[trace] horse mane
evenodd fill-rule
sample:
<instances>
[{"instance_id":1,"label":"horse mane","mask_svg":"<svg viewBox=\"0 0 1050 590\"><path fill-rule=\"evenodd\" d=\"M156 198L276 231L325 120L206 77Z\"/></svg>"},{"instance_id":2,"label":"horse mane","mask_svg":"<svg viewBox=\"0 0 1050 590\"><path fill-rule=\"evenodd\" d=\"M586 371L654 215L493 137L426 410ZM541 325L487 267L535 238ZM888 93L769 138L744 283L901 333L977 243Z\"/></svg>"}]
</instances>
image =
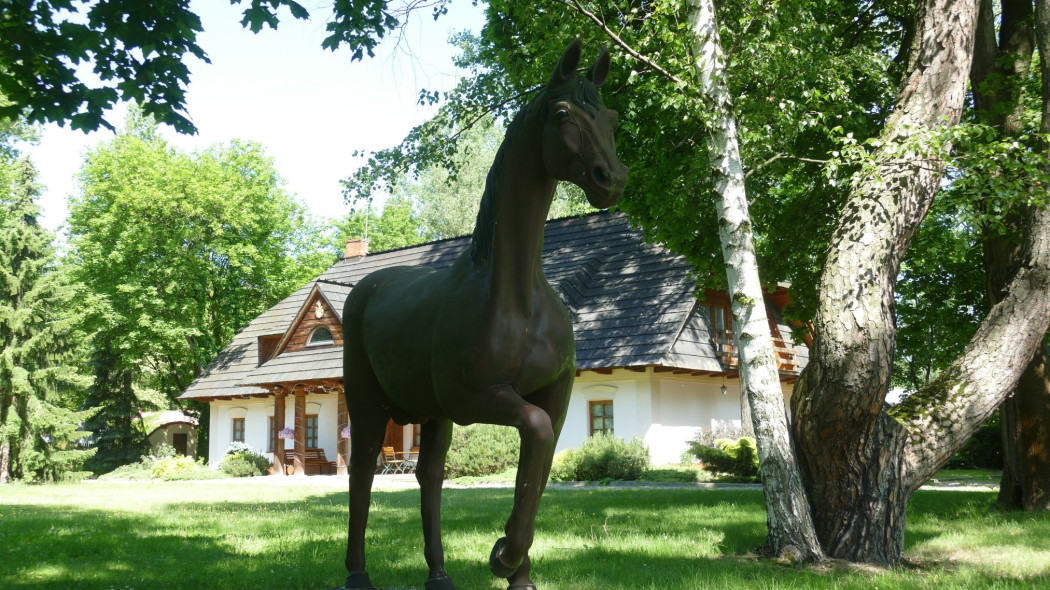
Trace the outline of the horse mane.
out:
<instances>
[{"instance_id":1,"label":"horse mane","mask_svg":"<svg viewBox=\"0 0 1050 590\"><path fill-rule=\"evenodd\" d=\"M523 125L527 113L537 104L541 104L548 101L547 97L565 95L574 103L593 116L597 107L604 107L598 90L590 80L582 76L577 75L570 78L558 88L546 88L523 108L519 110L508 127L503 141L499 147L486 177L485 186L471 240L470 253L471 259L475 262L489 259L492 253L495 224L495 205L498 198L498 180L501 175L506 153L515 135Z\"/></svg>"},{"instance_id":2,"label":"horse mane","mask_svg":"<svg viewBox=\"0 0 1050 590\"><path fill-rule=\"evenodd\" d=\"M499 147L486 177L485 188L482 196L470 247L471 259L476 262L489 259L492 253L495 223L495 204L498 197L498 179L502 173L505 157L514 136L523 124L528 107L523 107L518 112L508 127L503 141Z\"/></svg>"}]
</instances>

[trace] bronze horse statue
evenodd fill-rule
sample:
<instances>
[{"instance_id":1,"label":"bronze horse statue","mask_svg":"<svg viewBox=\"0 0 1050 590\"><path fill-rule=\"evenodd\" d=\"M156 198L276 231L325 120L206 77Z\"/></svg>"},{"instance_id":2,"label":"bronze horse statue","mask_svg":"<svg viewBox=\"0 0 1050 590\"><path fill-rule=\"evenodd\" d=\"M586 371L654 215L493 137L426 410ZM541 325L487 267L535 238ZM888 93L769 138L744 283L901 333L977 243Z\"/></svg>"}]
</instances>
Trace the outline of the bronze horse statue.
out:
<instances>
[{"instance_id":1,"label":"bronze horse statue","mask_svg":"<svg viewBox=\"0 0 1050 590\"><path fill-rule=\"evenodd\" d=\"M597 90L609 73L609 54L604 48L586 75L576 73L582 47L577 40L567 47L546 87L512 121L489 172L470 247L448 268L396 267L379 270L363 278L351 292L344 309L344 385L351 426L349 522L346 589L374 589L365 568L364 539L374 472L388 421L423 424L416 475L420 487L425 559L430 570L425 590L455 590L445 570L440 527L441 488L453 424L483 423L512 426L520 432L521 445L512 512L489 558L493 574L508 580L510 590L534 590L528 557L539 501L545 488L576 372L573 328L566 307L544 277L541 258L544 226L558 180L570 181L583 189L592 205L603 209L616 203L622 195L628 169L616 157L614 140L617 112L605 108Z\"/></svg>"}]
</instances>

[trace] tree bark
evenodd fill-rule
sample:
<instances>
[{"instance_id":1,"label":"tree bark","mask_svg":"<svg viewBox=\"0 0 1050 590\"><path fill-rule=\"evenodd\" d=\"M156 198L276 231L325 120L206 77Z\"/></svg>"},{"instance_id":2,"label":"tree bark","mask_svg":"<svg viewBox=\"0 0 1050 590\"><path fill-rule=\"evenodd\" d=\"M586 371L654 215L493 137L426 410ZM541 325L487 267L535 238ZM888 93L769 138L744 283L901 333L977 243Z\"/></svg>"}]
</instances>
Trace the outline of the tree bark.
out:
<instances>
[{"instance_id":1,"label":"tree bark","mask_svg":"<svg viewBox=\"0 0 1050 590\"><path fill-rule=\"evenodd\" d=\"M971 62L977 9L976 0L925 0L919 7L904 83L870 163L858 176L831 240L819 285L819 299L809 365L803 371L792 398L795 441L819 539L828 555L854 561L888 563L901 558L907 501L914 487L910 446L917 444L912 432L882 410L889 387L896 342L894 290L901 260L935 196L946 166L940 156L951 147L936 140L939 131L960 121Z\"/></svg>"},{"instance_id":2,"label":"tree bark","mask_svg":"<svg viewBox=\"0 0 1050 590\"><path fill-rule=\"evenodd\" d=\"M725 67L717 27L714 5L711 0L687 0L688 18L694 38L693 53L706 102L712 115L708 123L708 153L717 191L721 197L718 203L719 235L726 264L733 315L739 327L738 343L742 394L749 404L756 439L767 511L768 536L765 549L768 554L795 560L820 560L824 556L815 533L804 488L790 441L775 354L754 249L735 120L731 113L731 101L724 73Z\"/></svg>"},{"instance_id":3,"label":"tree bark","mask_svg":"<svg viewBox=\"0 0 1050 590\"><path fill-rule=\"evenodd\" d=\"M1003 138L1023 133L1024 105L1020 98L1024 82L1028 74L1035 45L1035 36L1032 0L1006 0L1002 2L1002 17L996 41L994 6L991 0L982 0L978 22L973 66L970 74L975 106ZM1050 490L1050 458L1036 449L1043 447L1050 421L1050 377L1047 373L1045 349L1039 348L1012 394L999 406L1004 460L998 503L1016 509L1046 509L1050 498L1044 490ZM1004 297L1008 280L1018 271L1020 246L1012 236L985 230L984 261L989 302L994 305ZM1004 223L1008 229L1017 234L1023 224L1022 215L1012 214Z\"/></svg>"},{"instance_id":4,"label":"tree bark","mask_svg":"<svg viewBox=\"0 0 1050 590\"><path fill-rule=\"evenodd\" d=\"M9 483L11 480L10 465L10 451L11 453L10 441L5 437L0 440L0 484Z\"/></svg>"}]
</instances>

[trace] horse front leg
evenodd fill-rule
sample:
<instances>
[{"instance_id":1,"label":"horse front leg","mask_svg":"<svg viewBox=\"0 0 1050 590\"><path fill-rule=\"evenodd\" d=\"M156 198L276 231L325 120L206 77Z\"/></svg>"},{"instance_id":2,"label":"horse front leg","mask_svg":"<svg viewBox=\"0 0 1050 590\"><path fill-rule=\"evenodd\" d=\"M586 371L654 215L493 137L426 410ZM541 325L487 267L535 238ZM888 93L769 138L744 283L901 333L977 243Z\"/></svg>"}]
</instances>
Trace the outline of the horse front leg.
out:
<instances>
[{"instance_id":1,"label":"horse front leg","mask_svg":"<svg viewBox=\"0 0 1050 590\"><path fill-rule=\"evenodd\" d=\"M564 419L568 406L575 374L571 371L563 375L555 382L529 396L528 401L543 409L547 414L552 423L553 441L541 463L542 471L541 482L539 488L539 496L541 497L548 481L555 447L564 423ZM527 553L520 565L508 578L508 590L536 590L530 578L530 560Z\"/></svg>"},{"instance_id":2,"label":"horse front leg","mask_svg":"<svg viewBox=\"0 0 1050 590\"><path fill-rule=\"evenodd\" d=\"M505 527L505 536L497 541L490 556L490 568L495 576L510 578L524 563L533 540L535 519L541 494L548 474L556 440L554 425L548 413L541 407L525 400L510 385L494 385L483 391L480 397L458 407L456 422L485 423L512 426L519 431L521 442L513 508Z\"/></svg>"},{"instance_id":3,"label":"horse front leg","mask_svg":"<svg viewBox=\"0 0 1050 590\"><path fill-rule=\"evenodd\" d=\"M441 533L441 498L446 458L452 435L452 423L447 420L430 420L422 425L419 456L417 461L416 478L420 487L421 511L424 539L424 554L429 570L429 576L424 590L456 590L444 569L444 557Z\"/></svg>"}]
</instances>

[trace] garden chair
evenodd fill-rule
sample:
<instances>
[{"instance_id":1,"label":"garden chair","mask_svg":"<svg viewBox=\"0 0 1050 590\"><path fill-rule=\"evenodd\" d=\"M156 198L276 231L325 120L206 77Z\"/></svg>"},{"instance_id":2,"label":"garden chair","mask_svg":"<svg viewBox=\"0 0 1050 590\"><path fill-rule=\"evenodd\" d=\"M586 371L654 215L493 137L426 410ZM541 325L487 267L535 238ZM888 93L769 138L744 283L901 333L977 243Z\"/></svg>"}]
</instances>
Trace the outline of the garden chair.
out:
<instances>
[{"instance_id":1,"label":"garden chair","mask_svg":"<svg viewBox=\"0 0 1050 590\"><path fill-rule=\"evenodd\" d=\"M410 451L403 453L402 473L413 473L415 472L418 459L419 451L418 447L413 447Z\"/></svg>"},{"instance_id":2,"label":"garden chair","mask_svg":"<svg viewBox=\"0 0 1050 590\"><path fill-rule=\"evenodd\" d=\"M382 454L384 466L382 473L381 474L393 473L395 474L402 473L403 469L403 461L397 459L393 447L382 447Z\"/></svg>"}]
</instances>

